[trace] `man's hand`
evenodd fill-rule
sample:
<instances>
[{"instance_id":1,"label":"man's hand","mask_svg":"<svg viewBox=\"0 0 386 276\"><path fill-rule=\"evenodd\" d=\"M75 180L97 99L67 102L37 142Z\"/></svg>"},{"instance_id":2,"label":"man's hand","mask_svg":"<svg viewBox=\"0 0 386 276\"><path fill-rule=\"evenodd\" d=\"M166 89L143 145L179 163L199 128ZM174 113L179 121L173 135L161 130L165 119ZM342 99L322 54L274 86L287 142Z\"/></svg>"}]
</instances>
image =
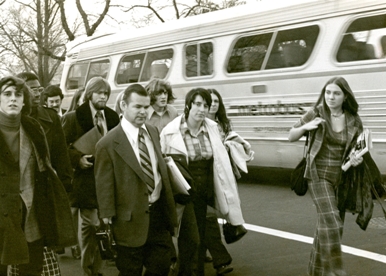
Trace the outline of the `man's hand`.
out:
<instances>
[{"instance_id":1,"label":"man's hand","mask_svg":"<svg viewBox=\"0 0 386 276\"><path fill-rule=\"evenodd\" d=\"M112 217L108 217L110 218L102 218L103 221L105 225L110 224L112 224Z\"/></svg>"},{"instance_id":2,"label":"man's hand","mask_svg":"<svg viewBox=\"0 0 386 276\"><path fill-rule=\"evenodd\" d=\"M90 158L93 156L91 155L84 155L80 158L79 163L79 165L81 169L88 169L92 167L93 165L93 163L89 162L88 158Z\"/></svg>"}]
</instances>

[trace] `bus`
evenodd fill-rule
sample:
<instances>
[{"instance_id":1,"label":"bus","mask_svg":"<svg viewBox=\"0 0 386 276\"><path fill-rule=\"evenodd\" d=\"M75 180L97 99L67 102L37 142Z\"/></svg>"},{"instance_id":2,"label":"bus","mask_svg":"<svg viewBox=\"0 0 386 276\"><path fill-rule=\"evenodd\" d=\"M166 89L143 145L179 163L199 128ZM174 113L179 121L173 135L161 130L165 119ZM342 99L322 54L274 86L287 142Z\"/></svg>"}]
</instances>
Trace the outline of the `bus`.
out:
<instances>
[{"instance_id":1,"label":"bus","mask_svg":"<svg viewBox=\"0 0 386 276\"><path fill-rule=\"evenodd\" d=\"M95 76L104 76L112 86L112 95L109 100L109 106L113 105L117 94L132 83L147 84L154 76L169 81L177 98L174 104L181 113L184 105L184 97L189 90L196 87L217 89L222 96L235 131L251 143L256 158L249 163L249 169L293 169L303 156L304 139L294 143L288 143L288 131L302 114L315 103L324 83L333 76L342 76L347 79L360 105L359 113L366 128L371 129L373 145L371 153L382 174L386 176L386 2L382 0L310 0L294 5L286 5L278 7L265 7L261 4L240 6L135 30L129 30L123 33L110 34L79 43L68 50L60 85L65 95L65 104L69 102L75 91L84 87L88 80Z\"/></svg>"}]
</instances>

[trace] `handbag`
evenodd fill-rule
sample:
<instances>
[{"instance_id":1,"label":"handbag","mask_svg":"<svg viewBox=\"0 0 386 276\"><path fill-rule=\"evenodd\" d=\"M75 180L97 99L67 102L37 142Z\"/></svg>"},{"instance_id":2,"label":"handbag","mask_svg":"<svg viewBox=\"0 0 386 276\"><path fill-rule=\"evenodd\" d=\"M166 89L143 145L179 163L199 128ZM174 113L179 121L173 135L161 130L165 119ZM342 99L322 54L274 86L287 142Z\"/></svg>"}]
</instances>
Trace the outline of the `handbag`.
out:
<instances>
[{"instance_id":1,"label":"handbag","mask_svg":"<svg viewBox=\"0 0 386 276\"><path fill-rule=\"evenodd\" d=\"M303 157L302 159L296 167L291 174L290 183L291 190L292 190L299 196L304 196L308 190L308 186L307 179L304 178L305 171L307 163L306 158L309 153L315 136L315 132L314 132L311 138L310 144L308 148L308 144L310 133L307 134L307 136L305 144L303 153Z\"/></svg>"},{"instance_id":2,"label":"handbag","mask_svg":"<svg viewBox=\"0 0 386 276\"><path fill-rule=\"evenodd\" d=\"M110 224L103 224L103 222L101 222L101 226L96 232L96 238L98 246L102 260L115 260L117 256L115 239L114 239Z\"/></svg>"},{"instance_id":3,"label":"handbag","mask_svg":"<svg viewBox=\"0 0 386 276\"><path fill-rule=\"evenodd\" d=\"M227 244L233 243L239 240L248 232L246 228L242 225L233 225L228 222L227 221L224 225L223 223L223 233L225 240Z\"/></svg>"}]
</instances>

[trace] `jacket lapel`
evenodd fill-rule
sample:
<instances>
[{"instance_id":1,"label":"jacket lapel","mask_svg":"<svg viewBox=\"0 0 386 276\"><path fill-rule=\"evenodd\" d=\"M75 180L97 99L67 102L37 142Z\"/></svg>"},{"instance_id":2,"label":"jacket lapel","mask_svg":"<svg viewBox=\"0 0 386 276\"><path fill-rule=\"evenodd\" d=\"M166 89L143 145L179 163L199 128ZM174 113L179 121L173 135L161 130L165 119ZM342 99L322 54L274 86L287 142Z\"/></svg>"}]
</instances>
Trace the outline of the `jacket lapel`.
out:
<instances>
[{"instance_id":1,"label":"jacket lapel","mask_svg":"<svg viewBox=\"0 0 386 276\"><path fill-rule=\"evenodd\" d=\"M145 179L141 168L131 144L126 136L126 135L123 130L121 125L119 125L117 131L116 137L115 137L114 141L116 144L115 150L120 157L127 163L141 179L145 183Z\"/></svg>"},{"instance_id":2,"label":"jacket lapel","mask_svg":"<svg viewBox=\"0 0 386 276\"><path fill-rule=\"evenodd\" d=\"M24 173L32 153L32 145L30 141L27 136L26 132L24 130L22 126L20 129L20 151L19 155L20 171L21 180Z\"/></svg>"},{"instance_id":3,"label":"jacket lapel","mask_svg":"<svg viewBox=\"0 0 386 276\"><path fill-rule=\"evenodd\" d=\"M345 153L343 157L343 161L347 155L350 150L351 150L351 146L356 135L358 131L358 127L355 124L355 117L351 115L351 114L347 112L346 115L346 120L347 137L347 141L345 149Z\"/></svg>"},{"instance_id":4,"label":"jacket lapel","mask_svg":"<svg viewBox=\"0 0 386 276\"><path fill-rule=\"evenodd\" d=\"M90 105L89 107L89 102L86 102L84 103L75 110L76 114L77 120L79 124L85 133L87 132L94 127L94 123L93 120Z\"/></svg>"},{"instance_id":5,"label":"jacket lapel","mask_svg":"<svg viewBox=\"0 0 386 276\"><path fill-rule=\"evenodd\" d=\"M181 134L180 131L181 120L183 115L178 116L173 123L174 124L170 124L169 127L164 128L164 132L165 136L171 136L167 146L168 146L178 152L179 152L188 158L187 150Z\"/></svg>"}]
</instances>

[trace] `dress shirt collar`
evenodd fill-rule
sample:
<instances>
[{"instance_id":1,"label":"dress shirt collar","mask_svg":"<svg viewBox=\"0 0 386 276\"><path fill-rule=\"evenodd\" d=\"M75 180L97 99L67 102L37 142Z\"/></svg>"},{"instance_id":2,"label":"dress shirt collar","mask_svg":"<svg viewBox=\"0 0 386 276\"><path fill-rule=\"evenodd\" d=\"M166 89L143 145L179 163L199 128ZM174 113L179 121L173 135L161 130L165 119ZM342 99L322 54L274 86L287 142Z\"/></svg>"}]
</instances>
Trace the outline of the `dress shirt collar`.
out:
<instances>
[{"instance_id":1,"label":"dress shirt collar","mask_svg":"<svg viewBox=\"0 0 386 276\"><path fill-rule=\"evenodd\" d=\"M97 112L97 109L95 108L91 102L90 100L89 103L91 111L92 118L94 119ZM103 118L105 121L105 116L103 108L102 110L99 110L102 112Z\"/></svg>"}]
</instances>

